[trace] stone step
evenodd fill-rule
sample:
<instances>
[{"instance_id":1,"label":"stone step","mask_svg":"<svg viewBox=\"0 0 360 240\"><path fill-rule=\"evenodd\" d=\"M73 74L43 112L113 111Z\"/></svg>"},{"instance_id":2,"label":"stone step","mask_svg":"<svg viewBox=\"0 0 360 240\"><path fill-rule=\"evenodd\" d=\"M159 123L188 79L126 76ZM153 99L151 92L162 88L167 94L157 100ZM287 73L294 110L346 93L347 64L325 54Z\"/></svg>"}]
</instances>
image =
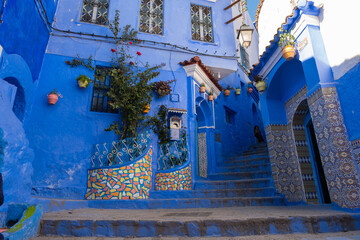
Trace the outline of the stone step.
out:
<instances>
[{"instance_id":1,"label":"stone step","mask_svg":"<svg viewBox=\"0 0 360 240\"><path fill-rule=\"evenodd\" d=\"M222 172L209 175L207 179L212 180L238 180L245 179L264 178L270 178L271 176L271 171L245 171L243 172Z\"/></svg>"},{"instance_id":2,"label":"stone step","mask_svg":"<svg viewBox=\"0 0 360 240\"><path fill-rule=\"evenodd\" d=\"M270 164L270 162L269 158L247 158L243 159L236 159L225 161L221 166L227 167L234 166L242 166L253 165L266 164Z\"/></svg>"},{"instance_id":3,"label":"stone step","mask_svg":"<svg viewBox=\"0 0 360 240\"><path fill-rule=\"evenodd\" d=\"M225 172L229 172L227 173L234 172L238 172L257 171L271 171L271 167L270 163L264 163L262 164L254 164L238 166L217 166L216 169L216 173Z\"/></svg>"},{"instance_id":4,"label":"stone step","mask_svg":"<svg viewBox=\"0 0 360 240\"><path fill-rule=\"evenodd\" d=\"M54 236L95 237L129 237L133 238L148 237L221 237L248 236L275 234L312 233L339 232L355 231L360 229L360 214L337 211L320 206L312 207L307 206L273 207L222 208L216 209L187 209L177 210L173 209L149 210L119 210L97 209L78 209L71 211L63 211L44 214L41 221L40 236Z\"/></svg>"},{"instance_id":5,"label":"stone step","mask_svg":"<svg viewBox=\"0 0 360 240\"><path fill-rule=\"evenodd\" d=\"M218 189L202 190L180 191L174 191L170 192L166 191L150 191L150 199L165 199L169 198L169 194L173 198L211 198L244 197L266 197L275 196L276 192L275 188L271 187L265 188L254 188L232 189Z\"/></svg>"},{"instance_id":6,"label":"stone step","mask_svg":"<svg viewBox=\"0 0 360 240\"><path fill-rule=\"evenodd\" d=\"M238 180L218 181L205 180L196 182L194 188L195 190L202 189L231 189L252 188L259 188L270 187L271 182L271 178L261 178L259 179L252 179Z\"/></svg>"},{"instance_id":7,"label":"stone step","mask_svg":"<svg viewBox=\"0 0 360 240\"><path fill-rule=\"evenodd\" d=\"M215 208L249 206L275 206L284 205L283 197L272 195L274 196L234 197L217 197L195 198L185 198L143 199L133 200L135 199L123 200L84 200L76 202L72 200L60 200L48 199L52 202L44 205L43 203L45 212L58 211L68 209L80 209L84 208L105 209L175 209L198 208ZM54 204L56 200L62 203L57 203L55 207L50 208L50 204Z\"/></svg>"}]
</instances>

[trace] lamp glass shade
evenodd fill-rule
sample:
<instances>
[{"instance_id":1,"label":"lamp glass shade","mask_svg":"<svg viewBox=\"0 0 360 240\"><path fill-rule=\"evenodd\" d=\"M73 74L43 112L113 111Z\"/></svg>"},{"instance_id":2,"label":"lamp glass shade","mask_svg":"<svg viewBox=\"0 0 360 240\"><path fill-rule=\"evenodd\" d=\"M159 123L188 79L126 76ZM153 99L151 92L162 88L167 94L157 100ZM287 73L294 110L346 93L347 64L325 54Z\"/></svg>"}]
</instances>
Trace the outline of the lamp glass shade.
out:
<instances>
[{"instance_id":1,"label":"lamp glass shade","mask_svg":"<svg viewBox=\"0 0 360 240\"><path fill-rule=\"evenodd\" d=\"M249 26L245 24L244 24L240 27L239 31L238 38L240 41L243 47L247 47L246 48L250 46L252 39L252 37L254 29Z\"/></svg>"}]
</instances>

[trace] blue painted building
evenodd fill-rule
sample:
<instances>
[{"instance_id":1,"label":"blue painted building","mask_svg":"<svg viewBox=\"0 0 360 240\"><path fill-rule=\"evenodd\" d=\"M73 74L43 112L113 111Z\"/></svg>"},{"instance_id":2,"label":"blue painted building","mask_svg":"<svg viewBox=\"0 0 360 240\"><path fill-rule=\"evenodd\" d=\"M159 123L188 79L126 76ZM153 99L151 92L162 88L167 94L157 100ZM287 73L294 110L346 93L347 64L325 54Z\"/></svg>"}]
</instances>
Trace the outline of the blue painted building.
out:
<instances>
[{"instance_id":1,"label":"blue painted building","mask_svg":"<svg viewBox=\"0 0 360 240\"><path fill-rule=\"evenodd\" d=\"M254 125L263 126L258 106L258 96L256 90L251 94L247 93L249 79L247 75L251 64L258 58L250 52L257 49L256 44L246 50L240 48L236 35L236 23L226 23L236 13L223 10L232 2L207 0L184 1L142 0L124 2L108 0L90 1L53 1L47 2L38 0L25 3L2 1L0 32L1 59L0 64L1 95L6 97L1 102L1 109L4 114L0 121L1 147L4 151L3 170L5 181L5 201L44 201L43 198L54 198L78 200L111 199L148 199L152 192L162 190L191 190L196 182L215 172L215 167L230 156L234 156L256 143L253 133ZM129 155L132 151L119 149L113 157L118 158L117 164L110 166L107 160L118 137L112 133L103 130L119 118L119 114L107 110L106 86L95 82L85 89L79 88L75 79L82 74L93 78L95 72L83 67L73 68L64 63L78 57L85 59L92 57L94 67L98 69L109 66L112 61L114 44L108 23L114 20L116 10L120 10L120 26L129 24L137 30L139 42L127 43L135 61L157 65L164 65L160 70L160 74L154 81L177 80L171 83L172 94L159 98L154 92L149 115L154 115L163 103L168 107L168 123L170 127L178 120L186 136L161 149L156 134L146 132L137 139L137 156L124 161L119 154ZM55 105L49 105L47 95L55 88L62 96ZM116 184L102 180L105 175L119 179ZM232 88L230 96L226 97L221 91L228 86ZM181 163L164 163L175 160L169 154L178 158ZM199 88L203 83L206 89L202 94ZM209 100L209 92L213 93L214 100ZM235 88L240 88L241 94L235 94ZM145 147L139 147L140 142L146 142Z\"/></svg>"}]
</instances>

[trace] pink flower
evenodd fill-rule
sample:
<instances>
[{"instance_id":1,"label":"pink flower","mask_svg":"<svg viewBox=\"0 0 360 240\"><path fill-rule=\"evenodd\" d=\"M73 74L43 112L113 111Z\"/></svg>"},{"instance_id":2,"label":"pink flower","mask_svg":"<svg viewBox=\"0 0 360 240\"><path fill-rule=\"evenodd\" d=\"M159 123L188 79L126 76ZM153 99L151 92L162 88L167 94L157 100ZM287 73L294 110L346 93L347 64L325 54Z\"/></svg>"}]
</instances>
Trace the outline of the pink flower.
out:
<instances>
[{"instance_id":1,"label":"pink flower","mask_svg":"<svg viewBox=\"0 0 360 240\"><path fill-rule=\"evenodd\" d=\"M135 64L131 61L130 60L130 65L134 65Z\"/></svg>"},{"instance_id":2,"label":"pink flower","mask_svg":"<svg viewBox=\"0 0 360 240\"><path fill-rule=\"evenodd\" d=\"M141 56L141 54L138 50L137 53L137 55Z\"/></svg>"},{"instance_id":3,"label":"pink flower","mask_svg":"<svg viewBox=\"0 0 360 240\"><path fill-rule=\"evenodd\" d=\"M130 46L132 43L130 40L129 42Z\"/></svg>"},{"instance_id":4,"label":"pink flower","mask_svg":"<svg viewBox=\"0 0 360 240\"><path fill-rule=\"evenodd\" d=\"M111 50L113 53L117 51L115 49L111 49Z\"/></svg>"}]
</instances>

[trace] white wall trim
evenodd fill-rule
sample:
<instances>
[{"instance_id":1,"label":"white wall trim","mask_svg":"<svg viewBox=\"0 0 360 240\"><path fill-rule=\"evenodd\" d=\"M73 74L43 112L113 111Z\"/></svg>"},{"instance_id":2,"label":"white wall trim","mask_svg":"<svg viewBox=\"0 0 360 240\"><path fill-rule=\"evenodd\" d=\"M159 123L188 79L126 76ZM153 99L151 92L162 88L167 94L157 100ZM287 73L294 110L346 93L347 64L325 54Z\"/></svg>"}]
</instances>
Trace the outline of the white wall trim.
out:
<instances>
[{"instance_id":1,"label":"white wall trim","mask_svg":"<svg viewBox=\"0 0 360 240\"><path fill-rule=\"evenodd\" d=\"M217 97L221 92L209 78L203 70L196 63L194 64L188 65L183 67L185 70L188 77L190 76L191 77L196 80L199 84L203 84L204 82L207 91L210 92L212 91L215 99L217 98Z\"/></svg>"}]
</instances>

